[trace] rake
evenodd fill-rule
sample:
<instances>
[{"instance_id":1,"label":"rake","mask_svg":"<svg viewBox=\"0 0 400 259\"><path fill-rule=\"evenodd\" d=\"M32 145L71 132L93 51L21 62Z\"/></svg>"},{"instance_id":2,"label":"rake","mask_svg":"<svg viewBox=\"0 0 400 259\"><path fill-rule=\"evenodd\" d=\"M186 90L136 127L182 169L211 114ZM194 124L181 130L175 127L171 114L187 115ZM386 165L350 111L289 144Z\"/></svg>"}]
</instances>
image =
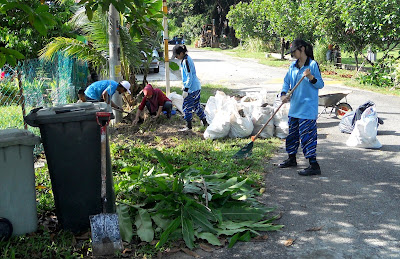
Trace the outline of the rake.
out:
<instances>
[{"instance_id":1,"label":"rake","mask_svg":"<svg viewBox=\"0 0 400 259\"><path fill-rule=\"evenodd\" d=\"M301 78L293 88L291 91L289 91L285 98L279 106L264 125L257 133L257 134L251 137L251 142L250 142L245 146L238 151L233 157L233 158L238 159L247 157L251 155L254 142L269 123L277 113L283 105L290 97L294 91L302 81L305 78L304 74Z\"/></svg>"}]
</instances>

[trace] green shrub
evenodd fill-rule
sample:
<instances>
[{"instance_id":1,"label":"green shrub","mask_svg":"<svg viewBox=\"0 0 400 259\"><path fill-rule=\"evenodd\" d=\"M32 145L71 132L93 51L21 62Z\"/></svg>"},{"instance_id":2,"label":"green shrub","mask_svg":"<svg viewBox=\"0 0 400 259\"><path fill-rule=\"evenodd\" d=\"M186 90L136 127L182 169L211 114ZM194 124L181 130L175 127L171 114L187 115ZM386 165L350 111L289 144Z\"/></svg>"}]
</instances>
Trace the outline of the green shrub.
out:
<instances>
[{"instance_id":1,"label":"green shrub","mask_svg":"<svg viewBox=\"0 0 400 259\"><path fill-rule=\"evenodd\" d=\"M394 66L394 71L393 75L394 79L394 87L399 88L400 88L400 61L397 61L395 65Z\"/></svg>"},{"instance_id":2,"label":"green shrub","mask_svg":"<svg viewBox=\"0 0 400 259\"><path fill-rule=\"evenodd\" d=\"M322 39L315 42L313 50L314 52L314 59L319 65L328 63L326 60L326 54L328 50L328 43L324 40Z\"/></svg>"},{"instance_id":3,"label":"green shrub","mask_svg":"<svg viewBox=\"0 0 400 259\"><path fill-rule=\"evenodd\" d=\"M18 94L19 90L18 85L16 80L2 80L0 84L0 95L3 96L7 96L11 98L12 99Z\"/></svg>"},{"instance_id":4,"label":"green shrub","mask_svg":"<svg viewBox=\"0 0 400 259\"><path fill-rule=\"evenodd\" d=\"M397 75L396 71L397 71L396 65L397 60L392 57L384 60L380 59L374 64L371 71L367 75L362 75L359 79L362 84L369 84L380 87L387 88L393 87L395 84Z\"/></svg>"},{"instance_id":5,"label":"green shrub","mask_svg":"<svg viewBox=\"0 0 400 259\"><path fill-rule=\"evenodd\" d=\"M265 43L259 38L248 38L245 42L243 46L243 48L250 52L263 52L267 51L267 47Z\"/></svg>"},{"instance_id":6,"label":"green shrub","mask_svg":"<svg viewBox=\"0 0 400 259\"><path fill-rule=\"evenodd\" d=\"M198 15L194 16L191 16L185 17L181 30L184 36L186 44L190 44L188 42L196 40L196 39L201 33L202 26L206 23L206 20L203 15Z\"/></svg>"}]
</instances>

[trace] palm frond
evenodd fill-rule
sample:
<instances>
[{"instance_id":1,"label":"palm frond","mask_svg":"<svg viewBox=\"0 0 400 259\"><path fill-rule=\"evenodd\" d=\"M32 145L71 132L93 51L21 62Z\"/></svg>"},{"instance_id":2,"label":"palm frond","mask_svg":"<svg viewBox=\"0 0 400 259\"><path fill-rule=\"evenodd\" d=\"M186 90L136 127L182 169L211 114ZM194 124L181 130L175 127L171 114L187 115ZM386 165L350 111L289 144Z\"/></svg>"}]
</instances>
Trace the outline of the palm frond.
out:
<instances>
[{"instance_id":1,"label":"palm frond","mask_svg":"<svg viewBox=\"0 0 400 259\"><path fill-rule=\"evenodd\" d=\"M140 56L140 50L135 42L129 33L129 30L125 27L121 27L120 30L120 44L125 57L126 57L128 64L134 67L138 68L141 64L142 62Z\"/></svg>"},{"instance_id":2,"label":"palm frond","mask_svg":"<svg viewBox=\"0 0 400 259\"><path fill-rule=\"evenodd\" d=\"M40 58L51 60L55 58L57 52L61 51L65 53L69 56L73 56L80 60L93 63L96 66L102 65L106 64L106 60L102 54L96 49L89 46L78 40L75 39L60 37L55 38L48 44L39 52Z\"/></svg>"}]
</instances>

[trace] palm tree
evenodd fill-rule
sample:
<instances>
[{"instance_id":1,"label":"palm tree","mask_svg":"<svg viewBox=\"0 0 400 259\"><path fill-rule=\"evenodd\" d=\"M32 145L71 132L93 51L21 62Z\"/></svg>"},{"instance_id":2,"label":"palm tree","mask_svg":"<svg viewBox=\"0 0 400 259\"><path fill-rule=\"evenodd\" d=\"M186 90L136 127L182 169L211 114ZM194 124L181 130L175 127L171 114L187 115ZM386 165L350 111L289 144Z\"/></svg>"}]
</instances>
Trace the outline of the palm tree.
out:
<instances>
[{"instance_id":1,"label":"palm tree","mask_svg":"<svg viewBox=\"0 0 400 259\"><path fill-rule=\"evenodd\" d=\"M108 72L107 60L109 56L108 33L108 17L100 10L94 11L92 20L89 20L83 7L78 9L69 22L74 29L76 33L85 37L85 41L74 38L56 37L40 51L40 58L51 60L55 58L57 52L61 51L68 55L88 63L90 67L102 76L107 78ZM139 29L144 32L140 37L136 36L132 37L130 31L132 31L132 25L128 24L125 26L121 26L119 31L121 52L120 53L122 72L123 78L133 83L133 93L137 93L140 91L139 87L136 83L136 75L142 65L141 52L142 50L149 54L156 45L156 38L151 34L153 29L143 26ZM145 79L149 70L145 69L144 75ZM120 18L123 22L123 17Z\"/></svg>"}]
</instances>

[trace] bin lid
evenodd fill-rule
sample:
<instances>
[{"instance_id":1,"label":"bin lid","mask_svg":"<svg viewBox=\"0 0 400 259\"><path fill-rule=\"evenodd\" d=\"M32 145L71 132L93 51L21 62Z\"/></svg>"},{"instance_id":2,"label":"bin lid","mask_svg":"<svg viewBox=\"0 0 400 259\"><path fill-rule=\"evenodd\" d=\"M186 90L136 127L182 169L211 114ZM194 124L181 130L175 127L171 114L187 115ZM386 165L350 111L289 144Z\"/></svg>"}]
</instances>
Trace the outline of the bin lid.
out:
<instances>
[{"instance_id":1,"label":"bin lid","mask_svg":"<svg viewBox=\"0 0 400 259\"><path fill-rule=\"evenodd\" d=\"M10 129L0 130L0 147L6 147L10 146L19 145L33 146L39 144L40 144L40 138L29 131L28 130L24 130L12 128Z\"/></svg>"},{"instance_id":2,"label":"bin lid","mask_svg":"<svg viewBox=\"0 0 400 259\"><path fill-rule=\"evenodd\" d=\"M37 108L32 110L24 119L30 126L38 127L39 125L46 124L58 123L78 121L96 120L96 112L108 112L112 113L112 110L110 106L103 102L92 103L88 102L81 103L77 103L60 105L48 108ZM115 118L111 113L111 119Z\"/></svg>"}]
</instances>

